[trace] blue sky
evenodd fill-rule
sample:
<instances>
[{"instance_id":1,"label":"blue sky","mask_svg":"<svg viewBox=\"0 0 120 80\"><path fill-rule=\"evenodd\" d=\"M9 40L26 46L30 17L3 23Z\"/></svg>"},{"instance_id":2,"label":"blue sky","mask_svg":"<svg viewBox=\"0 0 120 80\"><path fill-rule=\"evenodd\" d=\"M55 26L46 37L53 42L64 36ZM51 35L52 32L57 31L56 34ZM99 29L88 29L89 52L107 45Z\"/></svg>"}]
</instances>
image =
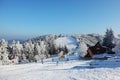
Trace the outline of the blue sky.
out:
<instances>
[{"instance_id":1,"label":"blue sky","mask_svg":"<svg viewBox=\"0 0 120 80\"><path fill-rule=\"evenodd\" d=\"M33 37L46 34L78 34L78 33L82 34L93 33L97 33L104 34L107 28L111 27L114 31L115 33L119 34L120 28L120 0L0 0L0 36L4 38L26 38Z\"/></svg>"}]
</instances>

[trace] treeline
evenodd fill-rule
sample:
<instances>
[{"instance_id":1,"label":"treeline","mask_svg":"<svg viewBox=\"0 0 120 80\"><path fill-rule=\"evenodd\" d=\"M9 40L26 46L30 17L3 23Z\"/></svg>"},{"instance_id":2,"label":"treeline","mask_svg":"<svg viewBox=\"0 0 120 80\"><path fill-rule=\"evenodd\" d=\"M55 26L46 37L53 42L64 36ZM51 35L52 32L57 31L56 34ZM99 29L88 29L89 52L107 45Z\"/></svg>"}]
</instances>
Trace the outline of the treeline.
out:
<instances>
[{"instance_id":1,"label":"treeline","mask_svg":"<svg viewBox=\"0 0 120 80\"><path fill-rule=\"evenodd\" d=\"M114 34L112 30L113 29L107 29L105 36L102 36L98 34L89 34L83 35L79 34L68 36L73 38L77 41L77 45L76 50L75 48L72 52L72 50L69 50L67 46L56 46L56 44L54 42L56 39L64 37L69 37L61 34L59 35L48 35L40 36L36 38L30 39L22 43L18 41L15 41L13 40L12 44L10 44L5 40L4 39L0 40L0 64L11 64L12 61L17 64L20 63L25 63L32 62L43 61L43 59L51 57L55 55L58 56L62 53L62 55L64 55L70 53L76 53L80 54L78 56L84 57L87 53L87 49L90 45L91 46L95 45L98 41L101 42L102 45L110 48L111 52L112 51L113 47L115 51L120 52L118 51L119 45L114 45L117 44L118 44L118 41L120 45L120 40L116 39L115 40Z\"/></svg>"}]
</instances>

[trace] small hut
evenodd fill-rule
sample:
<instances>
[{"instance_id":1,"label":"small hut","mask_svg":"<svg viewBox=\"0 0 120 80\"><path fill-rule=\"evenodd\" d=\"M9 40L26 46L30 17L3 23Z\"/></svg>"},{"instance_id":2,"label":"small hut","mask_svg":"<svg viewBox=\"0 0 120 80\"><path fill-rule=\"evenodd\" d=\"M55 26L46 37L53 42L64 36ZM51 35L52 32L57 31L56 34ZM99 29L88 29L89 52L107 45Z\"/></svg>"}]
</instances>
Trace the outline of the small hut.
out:
<instances>
[{"instance_id":1,"label":"small hut","mask_svg":"<svg viewBox=\"0 0 120 80\"><path fill-rule=\"evenodd\" d=\"M87 56L86 54L85 58L92 58L93 56L93 55L97 54L101 54L106 52L107 48L102 46L100 43L101 42L98 42L94 45L96 46L93 46L89 47L87 51Z\"/></svg>"}]
</instances>

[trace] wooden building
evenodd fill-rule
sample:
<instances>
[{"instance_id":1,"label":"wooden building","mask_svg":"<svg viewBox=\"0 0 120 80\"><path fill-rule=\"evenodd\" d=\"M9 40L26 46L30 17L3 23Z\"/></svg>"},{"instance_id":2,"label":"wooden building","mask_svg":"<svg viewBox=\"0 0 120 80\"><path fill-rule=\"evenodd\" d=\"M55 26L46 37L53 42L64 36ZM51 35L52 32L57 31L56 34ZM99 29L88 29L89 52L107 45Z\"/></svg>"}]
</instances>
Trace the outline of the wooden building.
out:
<instances>
[{"instance_id":1,"label":"wooden building","mask_svg":"<svg viewBox=\"0 0 120 80\"><path fill-rule=\"evenodd\" d=\"M107 50L107 48L102 46L98 41L95 46L93 46L89 47L87 51L87 55L84 57L88 58L92 58L94 54L101 54L106 52Z\"/></svg>"}]
</instances>

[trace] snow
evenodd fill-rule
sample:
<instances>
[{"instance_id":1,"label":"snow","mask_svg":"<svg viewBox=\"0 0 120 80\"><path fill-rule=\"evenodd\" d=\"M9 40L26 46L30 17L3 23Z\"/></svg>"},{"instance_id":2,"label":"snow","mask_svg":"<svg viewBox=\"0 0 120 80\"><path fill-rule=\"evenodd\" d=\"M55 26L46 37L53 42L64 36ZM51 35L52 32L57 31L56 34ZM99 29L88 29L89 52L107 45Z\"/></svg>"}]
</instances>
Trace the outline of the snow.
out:
<instances>
[{"instance_id":1,"label":"snow","mask_svg":"<svg viewBox=\"0 0 120 80\"><path fill-rule=\"evenodd\" d=\"M112 54L104 53L102 54L97 54L92 57L95 58L101 58L110 57L114 57L116 55Z\"/></svg>"},{"instance_id":2,"label":"snow","mask_svg":"<svg viewBox=\"0 0 120 80\"><path fill-rule=\"evenodd\" d=\"M111 58L106 60L78 60L75 55L71 54L70 56L69 54L70 59L71 60L66 62L65 59L60 59L59 63L60 64L56 65L56 61L60 58L56 57L54 57L55 61L53 63L51 58L44 60L44 64L38 63L21 64L19 65L4 65L0 66L0 80L119 80L120 78L120 55L116 55L116 57L115 58Z\"/></svg>"},{"instance_id":3,"label":"snow","mask_svg":"<svg viewBox=\"0 0 120 80\"><path fill-rule=\"evenodd\" d=\"M115 38L120 39L120 35L118 34L114 34Z\"/></svg>"},{"instance_id":4,"label":"snow","mask_svg":"<svg viewBox=\"0 0 120 80\"><path fill-rule=\"evenodd\" d=\"M77 51L79 54L79 56L84 57L86 54L87 56L87 50L88 48L84 41L81 40L79 47Z\"/></svg>"},{"instance_id":5,"label":"snow","mask_svg":"<svg viewBox=\"0 0 120 80\"><path fill-rule=\"evenodd\" d=\"M62 37L57 39L53 42L55 43L57 47L62 47L66 46L69 50L74 50L77 46L77 40L75 38L71 37Z\"/></svg>"}]
</instances>

